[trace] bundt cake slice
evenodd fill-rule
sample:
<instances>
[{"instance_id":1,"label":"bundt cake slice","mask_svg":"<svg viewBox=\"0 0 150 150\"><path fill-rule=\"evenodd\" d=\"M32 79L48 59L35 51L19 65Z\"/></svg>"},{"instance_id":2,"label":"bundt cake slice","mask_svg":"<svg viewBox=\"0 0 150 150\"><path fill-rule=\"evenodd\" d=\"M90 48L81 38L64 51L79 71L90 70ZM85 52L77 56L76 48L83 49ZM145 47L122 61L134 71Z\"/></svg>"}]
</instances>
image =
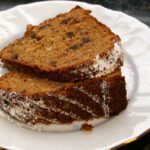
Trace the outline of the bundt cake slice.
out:
<instances>
[{"instance_id":1,"label":"bundt cake slice","mask_svg":"<svg viewBox=\"0 0 150 150\"><path fill-rule=\"evenodd\" d=\"M32 74L26 74L22 72L16 71L12 71L7 73L0 78L0 108L5 111L18 120L23 121L26 123L31 124L44 123L42 124L59 123L70 123L74 121L78 121L85 120L83 121L91 120L95 118L103 117L108 118L118 114L127 107L127 102L125 84L125 80L122 76L120 70L119 70L109 75L104 77L100 77L89 80L82 81L75 83L67 83L50 81L47 79L37 77ZM29 118L25 116L29 116Z\"/></svg>"},{"instance_id":2,"label":"bundt cake slice","mask_svg":"<svg viewBox=\"0 0 150 150\"><path fill-rule=\"evenodd\" d=\"M112 72L121 66L123 62L123 58L120 40L119 36L114 34L107 26L97 21L94 17L90 15L90 11L77 6L67 13L61 14L52 19L49 19L40 24L36 26L28 25L27 30L22 38L15 41L6 47L1 51L0 56L2 60L6 65L30 72L34 72L41 76L47 77L51 80L71 82L94 78L103 76L108 74Z\"/></svg>"}]
</instances>

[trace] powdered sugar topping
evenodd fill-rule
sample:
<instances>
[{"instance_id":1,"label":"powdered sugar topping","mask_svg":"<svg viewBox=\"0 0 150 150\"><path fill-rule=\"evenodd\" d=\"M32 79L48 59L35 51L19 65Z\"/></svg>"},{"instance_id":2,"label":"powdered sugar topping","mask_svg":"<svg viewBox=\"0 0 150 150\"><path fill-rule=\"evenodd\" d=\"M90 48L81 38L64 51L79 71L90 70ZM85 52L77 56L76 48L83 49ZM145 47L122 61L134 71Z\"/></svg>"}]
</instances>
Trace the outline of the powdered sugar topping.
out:
<instances>
[{"instance_id":1,"label":"powdered sugar topping","mask_svg":"<svg viewBox=\"0 0 150 150\"><path fill-rule=\"evenodd\" d=\"M82 87L74 87L74 89L76 89L85 94L89 97L95 102L99 104L100 104L99 97L98 95L94 94L93 94L90 92L86 90L81 86Z\"/></svg>"},{"instance_id":2,"label":"powdered sugar topping","mask_svg":"<svg viewBox=\"0 0 150 150\"><path fill-rule=\"evenodd\" d=\"M9 100L10 103L19 105L20 107L21 108L25 110L29 110L30 108L30 113L34 114L34 108L30 106L33 105L34 105L41 108L47 109L47 112L48 110L50 114L51 111L56 112L57 112L64 115L69 116L74 119L78 119L77 116L76 116L72 113L70 113L66 112L61 109L57 108L53 106L46 107L46 105L44 108L44 100L42 99L39 100L41 101L35 101L31 98L27 96L23 98L21 98L21 96L15 92L7 92L3 90L0 90L0 93L1 101L4 100ZM11 110L13 111L14 109ZM10 112L12 113L14 112Z\"/></svg>"},{"instance_id":3,"label":"powdered sugar topping","mask_svg":"<svg viewBox=\"0 0 150 150\"><path fill-rule=\"evenodd\" d=\"M72 104L76 105L83 110L88 112L89 113L94 117L96 117L96 113L95 115L92 110L87 106L83 105L83 104L78 102L77 100L66 97L64 95L60 95L56 94L58 95L54 94L49 94L49 96L53 96L59 98L61 100L72 103Z\"/></svg>"},{"instance_id":4,"label":"powdered sugar topping","mask_svg":"<svg viewBox=\"0 0 150 150\"><path fill-rule=\"evenodd\" d=\"M95 59L93 60L94 62L93 64L81 67L78 68L78 69L71 71L71 73L76 74L78 73L79 74L82 76L86 76L86 78L90 78L99 77L106 75L114 71L120 64L118 64L118 60L119 58L122 62L123 60L123 54L121 44L120 42L116 42L114 45L114 46L113 50L108 51L108 52L104 57L99 55L96 55Z\"/></svg>"},{"instance_id":5,"label":"powdered sugar topping","mask_svg":"<svg viewBox=\"0 0 150 150\"><path fill-rule=\"evenodd\" d=\"M104 115L107 119L109 117L109 113L110 113L108 102L109 102L109 95L108 91L109 93L108 87L109 89L109 85L108 82L104 80L101 84L101 86L100 84L102 92L103 96L102 94L103 98L102 106L104 114Z\"/></svg>"}]
</instances>

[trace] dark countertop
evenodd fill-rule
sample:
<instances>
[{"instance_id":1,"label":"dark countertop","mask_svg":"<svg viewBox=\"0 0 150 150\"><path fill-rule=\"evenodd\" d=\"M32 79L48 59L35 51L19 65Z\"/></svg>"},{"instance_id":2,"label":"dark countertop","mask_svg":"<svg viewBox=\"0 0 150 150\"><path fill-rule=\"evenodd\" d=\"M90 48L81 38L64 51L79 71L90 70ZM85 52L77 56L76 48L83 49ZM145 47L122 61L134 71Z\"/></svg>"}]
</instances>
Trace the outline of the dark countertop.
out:
<instances>
[{"instance_id":1,"label":"dark countertop","mask_svg":"<svg viewBox=\"0 0 150 150\"><path fill-rule=\"evenodd\" d=\"M150 26L150 0L75 0L78 1L84 1L89 3L98 4L105 6L105 7L124 12L132 16L133 16L149 26ZM38 1L40 0L6 0L4 1L0 1L0 11L3 10L10 8L17 5L22 4L34 2Z\"/></svg>"},{"instance_id":2,"label":"dark countertop","mask_svg":"<svg viewBox=\"0 0 150 150\"><path fill-rule=\"evenodd\" d=\"M99 4L108 8L115 9L113 10L118 10L130 15L138 19L149 26L150 26L150 0L81 0L79 1L84 1L89 3L98 4ZM117 150L150 150L150 132L148 133L138 140L120 148ZM36 0L6 0L4 1L0 1L0 11L10 8L17 5L22 4L34 2L38 1Z\"/></svg>"}]
</instances>

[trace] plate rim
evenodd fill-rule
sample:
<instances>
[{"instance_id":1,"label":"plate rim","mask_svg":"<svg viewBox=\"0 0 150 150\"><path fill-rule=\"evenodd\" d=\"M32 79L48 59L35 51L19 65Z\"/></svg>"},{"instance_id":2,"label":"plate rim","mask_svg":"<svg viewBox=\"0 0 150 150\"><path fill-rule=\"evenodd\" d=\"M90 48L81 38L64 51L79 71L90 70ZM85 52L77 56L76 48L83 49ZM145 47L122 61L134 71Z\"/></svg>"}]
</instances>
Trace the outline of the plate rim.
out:
<instances>
[{"instance_id":1,"label":"plate rim","mask_svg":"<svg viewBox=\"0 0 150 150\"><path fill-rule=\"evenodd\" d=\"M2 13L6 13L19 7L27 7L33 5L33 6L38 4L38 5L46 3L73 3L78 5L83 4L94 7L101 7L105 9L113 11L124 15L133 19L137 21L142 25L143 25L144 28L149 29L149 27L145 24L137 19L131 16L120 11L115 10L111 9L105 7L100 5L101 4L93 4L85 2L75 1L66 1L68 0L61 1L57 1L53 0L51 1L45 1L33 2L26 4L20 4L6 10L4 10L0 11L0 15ZM112 149L117 148L121 146L125 145L134 141L138 139L145 134L149 132L150 132L150 131L149 127L148 129L144 129L146 130L144 131L138 135L131 138L127 140L123 140L125 141L119 143L114 146L111 146L110 144L109 148Z\"/></svg>"}]
</instances>

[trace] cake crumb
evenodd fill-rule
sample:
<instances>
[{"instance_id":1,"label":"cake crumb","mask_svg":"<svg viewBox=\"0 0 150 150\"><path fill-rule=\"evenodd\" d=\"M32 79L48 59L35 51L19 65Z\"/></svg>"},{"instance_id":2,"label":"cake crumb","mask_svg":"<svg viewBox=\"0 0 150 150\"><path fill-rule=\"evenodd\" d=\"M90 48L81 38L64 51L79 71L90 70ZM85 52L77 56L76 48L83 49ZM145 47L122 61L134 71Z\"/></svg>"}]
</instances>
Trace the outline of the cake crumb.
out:
<instances>
[{"instance_id":1,"label":"cake crumb","mask_svg":"<svg viewBox=\"0 0 150 150\"><path fill-rule=\"evenodd\" d=\"M80 130L83 131L92 131L93 127L91 124L84 123L84 125L83 123Z\"/></svg>"}]
</instances>

